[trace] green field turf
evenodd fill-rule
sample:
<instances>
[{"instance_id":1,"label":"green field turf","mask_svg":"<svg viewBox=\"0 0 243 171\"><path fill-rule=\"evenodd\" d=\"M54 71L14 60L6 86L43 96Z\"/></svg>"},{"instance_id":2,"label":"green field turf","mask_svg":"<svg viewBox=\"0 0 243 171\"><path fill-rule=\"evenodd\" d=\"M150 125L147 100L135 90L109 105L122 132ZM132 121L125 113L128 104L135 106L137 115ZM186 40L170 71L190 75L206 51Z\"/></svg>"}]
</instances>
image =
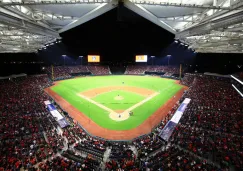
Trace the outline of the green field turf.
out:
<instances>
[{"instance_id":1,"label":"green field turf","mask_svg":"<svg viewBox=\"0 0 243 171\"><path fill-rule=\"evenodd\" d=\"M108 107L113 110L125 110L129 108L135 104L145 99L145 97L141 95L134 93L126 91L120 90L114 90L116 91L106 92L108 93L103 93L93 98L92 99L102 104L107 107ZM114 98L118 96L118 95L124 98L123 100L114 100Z\"/></svg>"},{"instance_id":2,"label":"green field turf","mask_svg":"<svg viewBox=\"0 0 243 171\"><path fill-rule=\"evenodd\" d=\"M59 82L59 84L51 88L55 92L62 97L77 109L83 113L91 119L96 123L102 127L112 130L129 130L138 126L142 123L152 114L168 100L175 94L183 87L175 83L175 80L166 79L157 77L145 76L127 76L103 76L85 77L73 79L66 80ZM109 118L109 112L108 112L94 104L80 97L78 94L84 91L100 87L115 86L124 86L122 85L128 86L139 87L148 89L153 90L160 93L159 94L135 109L133 111L134 116L129 117L129 119L122 121L115 121ZM104 103L103 105L115 110L122 109L126 109L134 105L131 103L136 103L146 98L135 93L118 90L114 90L114 91L103 93L93 98L97 102ZM115 100L114 99L118 92L125 98L119 101Z\"/></svg>"}]
</instances>

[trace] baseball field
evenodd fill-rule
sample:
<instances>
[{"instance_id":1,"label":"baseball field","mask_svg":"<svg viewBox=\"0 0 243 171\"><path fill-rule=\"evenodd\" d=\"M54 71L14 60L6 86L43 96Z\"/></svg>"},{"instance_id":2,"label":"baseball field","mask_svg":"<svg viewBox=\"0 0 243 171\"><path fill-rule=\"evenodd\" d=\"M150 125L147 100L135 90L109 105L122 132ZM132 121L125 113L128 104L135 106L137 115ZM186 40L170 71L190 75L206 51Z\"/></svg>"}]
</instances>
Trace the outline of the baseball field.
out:
<instances>
[{"instance_id":1,"label":"baseball field","mask_svg":"<svg viewBox=\"0 0 243 171\"><path fill-rule=\"evenodd\" d=\"M99 126L108 130L124 131L134 129L143 123L170 99L175 98L176 94L184 88L174 80L149 76L95 76L93 77L84 77L60 81L55 84L54 86L50 87L48 93L60 98L59 102L62 107L62 100L66 109L72 107L74 112L74 110L80 113L76 116L83 115L91 121ZM72 114L72 109L68 111ZM78 119L82 122L81 118Z\"/></svg>"}]
</instances>

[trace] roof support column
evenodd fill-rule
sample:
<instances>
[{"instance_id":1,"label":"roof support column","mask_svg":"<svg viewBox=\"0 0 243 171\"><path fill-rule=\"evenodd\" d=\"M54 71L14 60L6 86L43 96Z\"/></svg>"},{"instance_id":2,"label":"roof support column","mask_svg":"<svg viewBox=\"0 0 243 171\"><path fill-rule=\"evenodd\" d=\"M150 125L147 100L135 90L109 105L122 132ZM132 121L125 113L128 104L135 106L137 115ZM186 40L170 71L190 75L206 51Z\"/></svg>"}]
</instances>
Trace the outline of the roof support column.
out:
<instances>
[{"instance_id":1,"label":"roof support column","mask_svg":"<svg viewBox=\"0 0 243 171\"><path fill-rule=\"evenodd\" d=\"M109 11L113 9L118 6L118 1L116 0L112 0L112 1L106 4L101 5L89 12L75 21L69 24L57 32L61 33L69 30L80 25L89 21Z\"/></svg>"},{"instance_id":2,"label":"roof support column","mask_svg":"<svg viewBox=\"0 0 243 171\"><path fill-rule=\"evenodd\" d=\"M141 16L154 23L155 24L172 33L175 34L176 32L173 28L164 22L158 19L160 18L157 17L153 14L141 6L142 5L135 4L128 0L124 0L124 6L129 9Z\"/></svg>"}]
</instances>

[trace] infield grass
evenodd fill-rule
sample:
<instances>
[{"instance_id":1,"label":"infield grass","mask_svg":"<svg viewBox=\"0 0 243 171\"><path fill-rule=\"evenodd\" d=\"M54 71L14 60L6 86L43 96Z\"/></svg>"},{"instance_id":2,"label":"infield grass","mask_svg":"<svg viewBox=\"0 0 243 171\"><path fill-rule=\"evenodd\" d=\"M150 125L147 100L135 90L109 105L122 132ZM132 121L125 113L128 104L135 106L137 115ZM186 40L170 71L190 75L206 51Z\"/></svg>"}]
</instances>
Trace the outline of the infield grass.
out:
<instances>
[{"instance_id":1,"label":"infield grass","mask_svg":"<svg viewBox=\"0 0 243 171\"><path fill-rule=\"evenodd\" d=\"M143 123L146 119L178 92L182 87L182 86L175 83L175 80L166 79L157 77L145 76L127 76L103 76L85 77L61 81L56 85L51 88L51 89L67 101L77 109L91 119L96 123L102 127L112 130L129 130L138 126ZM123 121L115 121L109 118L109 112L86 100L80 97L78 94L85 91L92 89L101 87L114 86L124 86L122 85L144 88L152 90L159 93L159 94L143 104L133 110L134 115ZM91 99L106 106L114 110L124 110L130 107L135 104L147 97L145 97L135 93L121 90L114 90L114 91L103 93ZM114 100L118 93L125 98L122 100Z\"/></svg>"},{"instance_id":2,"label":"infield grass","mask_svg":"<svg viewBox=\"0 0 243 171\"><path fill-rule=\"evenodd\" d=\"M108 107L113 110L125 110L129 108L135 104L145 99L145 97L136 93L120 90L115 90L110 92L104 93L103 93L93 98L92 99L97 102L107 107ZM123 100L118 100L114 99L119 95L119 97L123 98Z\"/></svg>"}]
</instances>

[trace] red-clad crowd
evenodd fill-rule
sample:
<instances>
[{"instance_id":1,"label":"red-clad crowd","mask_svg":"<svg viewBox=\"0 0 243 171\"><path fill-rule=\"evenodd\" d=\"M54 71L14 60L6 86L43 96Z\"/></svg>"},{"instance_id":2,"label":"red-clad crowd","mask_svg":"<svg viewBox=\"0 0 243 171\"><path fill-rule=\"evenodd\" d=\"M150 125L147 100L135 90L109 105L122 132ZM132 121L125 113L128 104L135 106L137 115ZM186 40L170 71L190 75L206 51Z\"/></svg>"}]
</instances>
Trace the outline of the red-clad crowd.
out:
<instances>
[{"instance_id":1,"label":"red-clad crowd","mask_svg":"<svg viewBox=\"0 0 243 171\"><path fill-rule=\"evenodd\" d=\"M180 70L179 71L179 67L169 66L149 66L145 65L147 66L132 65L128 65L126 69L125 74L129 75L130 73L131 75L144 74L146 72L153 72L164 73L164 76L172 76L174 74L179 74Z\"/></svg>"},{"instance_id":2,"label":"red-clad crowd","mask_svg":"<svg viewBox=\"0 0 243 171\"><path fill-rule=\"evenodd\" d=\"M141 169L139 170L146 171L165 171L163 170L174 171L194 170L197 171L220 171L220 169L213 164L208 162L181 149L172 145L171 146L167 146L163 148L157 153L144 160L141 160Z\"/></svg>"},{"instance_id":3,"label":"red-clad crowd","mask_svg":"<svg viewBox=\"0 0 243 171\"><path fill-rule=\"evenodd\" d=\"M88 70L94 75L109 75L110 74L110 70L108 66L103 66L99 65L95 66L89 65L91 66L87 66Z\"/></svg>"},{"instance_id":4,"label":"red-clad crowd","mask_svg":"<svg viewBox=\"0 0 243 171\"><path fill-rule=\"evenodd\" d=\"M192 100L180 121L172 137L171 142L172 142L187 150L192 152L199 156L209 159L215 163L219 163L222 168L228 168L233 167L237 170L243 170L243 143L242 139L243 133L243 98L236 92L232 86L229 78L224 78L201 75L191 75L192 79L187 76L186 80L192 80L190 85L191 87L185 95L184 97L190 98Z\"/></svg>"},{"instance_id":5,"label":"red-clad crowd","mask_svg":"<svg viewBox=\"0 0 243 171\"><path fill-rule=\"evenodd\" d=\"M58 80L71 78L70 71L69 73L69 68L64 66L54 66L56 67L49 66L51 67L47 67L46 70L47 74L49 75L51 79Z\"/></svg>"},{"instance_id":6,"label":"red-clad crowd","mask_svg":"<svg viewBox=\"0 0 243 171\"><path fill-rule=\"evenodd\" d=\"M112 170L122 171L126 170L133 171L139 171L139 160L137 160L137 156L134 153L129 145L122 143L112 143L111 146L111 152L109 157L109 161L106 162L106 169L107 171Z\"/></svg>"},{"instance_id":7,"label":"red-clad crowd","mask_svg":"<svg viewBox=\"0 0 243 171\"><path fill-rule=\"evenodd\" d=\"M51 66L46 68L46 72L52 80L54 77L54 80L60 80L65 79L72 78L72 74L77 74L87 73L89 72L93 74L94 75L109 75L110 73L109 67L107 66L84 66L81 65L77 66Z\"/></svg>"},{"instance_id":8,"label":"red-clad crowd","mask_svg":"<svg viewBox=\"0 0 243 171\"><path fill-rule=\"evenodd\" d=\"M38 76L33 76L26 78L18 78L10 80L1 80L0 85L0 136L0 170L19 170L21 167L26 168L30 168L38 162L44 157L48 156L52 151L45 140L43 133L45 127L51 124L51 122L44 122L44 120L49 121L49 116L42 102L48 98L43 92L43 88L49 85L49 81L46 75L40 75Z\"/></svg>"},{"instance_id":9,"label":"red-clad crowd","mask_svg":"<svg viewBox=\"0 0 243 171\"><path fill-rule=\"evenodd\" d=\"M65 159L69 156L61 157L54 157L60 154L71 145L78 142L83 143L89 143L91 146L101 144L104 152L105 147L104 142L86 135L81 128L76 125L69 120L72 126L62 129L59 127L55 119L47 110L44 104L44 101L50 98L44 93L43 89L51 85L51 83L47 75L38 75L36 76L32 76L25 78L14 78L10 80L0 80L0 87L1 91L0 98L0 170L5 171L25 169L26 170L54 170L58 168L58 170L97 170L99 163L94 160L83 159L85 160L76 162ZM96 167L92 169L86 167L94 164L95 163ZM91 154L92 150L87 153ZM70 169L75 165L74 169ZM58 128L63 131L58 131Z\"/></svg>"},{"instance_id":10,"label":"red-clad crowd","mask_svg":"<svg viewBox=\"0 0 243 171\"><path fill-rule=\"evenodd\" d=\"M176 103L169 113L153 131L151 134L138 138L130 143L118 142L108 142L89 135L76 123L56 105L56 107L66 118L71 125L65 128L60 128L54 117L49 113L44 104L44 101L50 99L42 90L52 84L47 75L32 76L25 78L16 78L8 80L0 80L0 171L6 171L23 169L33 171L37 170L80 171L114 170L118 171L159 170L200 170L218 171L225 170L243 170L243 143L242 139L243 133L243 100L240 95L236 92L232 86L229 78L224 78L194 74L185 74L185 78L180 82L190 87L185 93L180 101ZM186 109L168 142L161 141L158 137L158 133L163 129L166 124L171 118L184 98L190 98L191 101ZM91 68L87 67L88 70L99 70L96 74L103 74L96 66L92 66ZM72 72L80 71L79 69L73 68ZM110 69L104 69L105 74ZM153 70L159 71L158 67ZM108 159L104 156L108 155Z\"/></svg>"}]
</instances>

